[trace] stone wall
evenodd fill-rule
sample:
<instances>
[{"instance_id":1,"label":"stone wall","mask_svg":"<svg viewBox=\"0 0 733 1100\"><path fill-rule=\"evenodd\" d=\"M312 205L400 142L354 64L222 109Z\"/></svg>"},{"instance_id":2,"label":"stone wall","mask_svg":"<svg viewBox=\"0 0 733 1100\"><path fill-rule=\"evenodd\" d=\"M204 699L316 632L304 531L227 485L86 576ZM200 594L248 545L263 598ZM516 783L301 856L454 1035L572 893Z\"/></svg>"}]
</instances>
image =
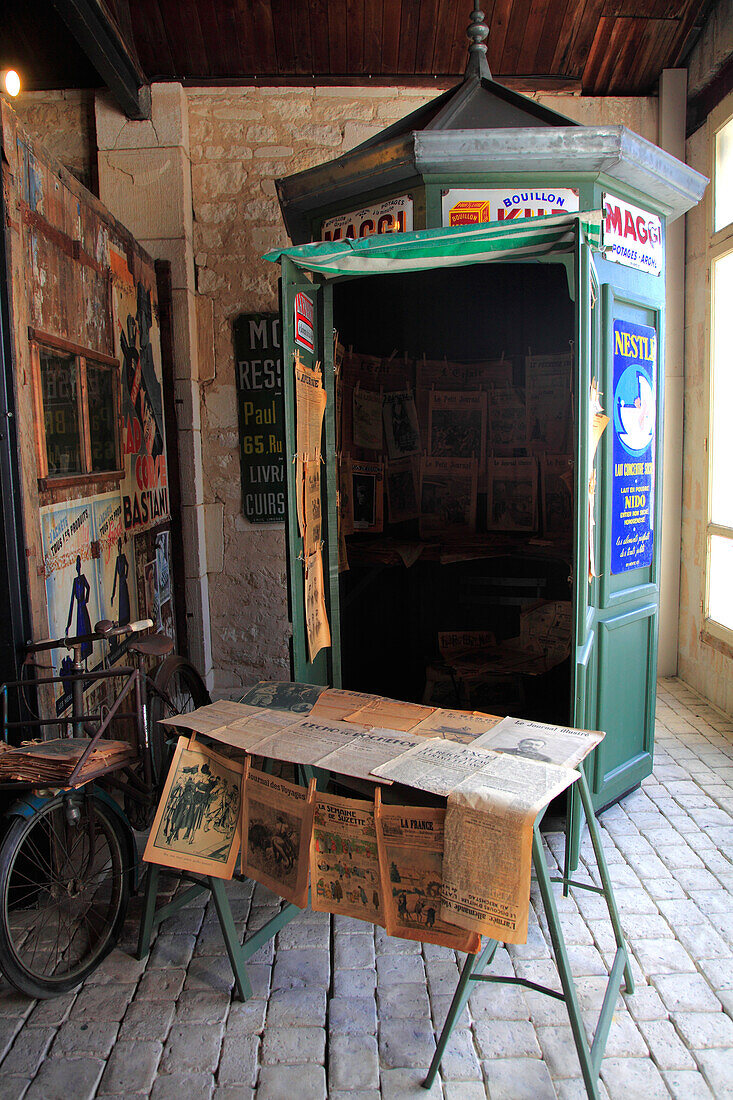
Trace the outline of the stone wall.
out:
<instances>
[{"instance_id":1,"label":"stone wall","mask_svg":"<svg viewBox=\"0 0 733 1100\"><path fill-rule=\"evenodd\" d=\"M726 652L717 644L701 636L703 625L702 607L705 588L707 500L707 455L708 417L710 292L708 247L712 222L712 190L709 186L701 204L687 216L686 283L684 468L683 489L682 561L680 595L679 675L723 710L733 713L733 651ZM713 139L715 131L733 112L733 92L715 110L687 143L688 163L710 177L712 171Z\"/></svg>"},{"instance_id":2,"label":"stone wall","mask_svg":"<svg viewBox=\"0 0 733 1100\"><path fill-rule=\"evenodd\" d=\"M90 190L97 195L97 170L94 107L94 91L90 89L24 92L12 101L12 105L22 124L29 132L38 136L48 152Z\"/></svg>"},{"instance_id":3,"label":"stone wall","mask_svg":"<svg viewBox=\"0 0 733 1100\"><path fill-rule=\"evenodd\" d=\"M201 385L201 414L213 655L216 690L235 695L239 685L260 677L282 677L288 674L284 530L252 527L241 515L236 397L231 323L239 313L276 310L278 268L260 259L264 251L287 241L275 192L274 179L335 158L434 97L435 91L324 88L188 89L196 272L200 298L199 333L207 339L211 367ZM655 99L583 99L572 96L538 96L543 104L586 124L622 123L654 142L657 136L657 104ZM204 378L204 353L200 352L200 378Z\"/></svg>"},{"instance_id":4,"label":"stone wall","mask_svg":"<svg viewBox=\"0 0 733 1100\"><path fill-rule=\"evenodd\" d=\"M717 0L712 10L708 15L703 30L688 61L688 92L691 98L701 92L719 72L733 54L733 0Z\"/></svg>"}]
</instances>

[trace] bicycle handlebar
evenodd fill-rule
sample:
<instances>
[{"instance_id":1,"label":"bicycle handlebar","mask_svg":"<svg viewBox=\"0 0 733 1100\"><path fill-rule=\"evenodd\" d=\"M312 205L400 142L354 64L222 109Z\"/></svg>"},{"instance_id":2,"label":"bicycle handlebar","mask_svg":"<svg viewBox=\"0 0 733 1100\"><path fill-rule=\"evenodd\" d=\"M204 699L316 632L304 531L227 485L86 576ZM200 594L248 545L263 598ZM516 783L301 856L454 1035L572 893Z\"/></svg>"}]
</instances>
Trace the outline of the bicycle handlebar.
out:
<instances>
[{"instance_id":1,"label":"bicycle handlebar","mask_svg":"<svg viewBox=\"0 0 733 1100\"><path fill-rule=\"evenodd\" d=\"M96 624L94 632L88 634L64 637L59 639L47 639L36 642L25 642L25 649L28 654L59 648L67 648L71 650L80 645L130 633L136 633L153 627L154 623L149 619L141 619L123 626L119 626L110 620L102 620Z\"/></svg>"}]
</instances>

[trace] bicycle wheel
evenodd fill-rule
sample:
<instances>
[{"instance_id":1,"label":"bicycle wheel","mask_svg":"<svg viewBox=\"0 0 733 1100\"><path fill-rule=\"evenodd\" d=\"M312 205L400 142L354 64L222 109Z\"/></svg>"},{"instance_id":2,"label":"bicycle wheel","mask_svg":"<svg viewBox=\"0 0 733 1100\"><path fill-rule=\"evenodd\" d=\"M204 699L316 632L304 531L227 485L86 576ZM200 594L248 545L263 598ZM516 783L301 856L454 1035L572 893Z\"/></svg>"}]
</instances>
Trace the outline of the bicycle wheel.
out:
<instances>
[{"instance_id":1,"label":"bicycle wheel","mask_svg":"<svg viewBox=\"0 0 733 1100\"><path fill-rule=\"evenodd\" d=\"M82 791L57 795L28 818L14 817L0 845L0 969L15 988L34 998L45 998L74 989L100 962L119 939L129 900L130 882L125 857L126 843L113 811L100 798Z\"/></svg>"},{"instance_id":2,"label":"bicycle wheel","mask_svg":"<svg viewBox=\"0 0 733 1100\"><path fill-rule=\"evenodd\" d=\"M149 732L154 781L160 793L165 782L172 755L167 743L173 732L170 727L160 726L160 720L176 714L187 713L211 702L210 696L202 678L193 664L185 658L174 654L165 659L157 669L153 681L155 689L150 695L149 720Z\"/></svg>"}]
</instances>

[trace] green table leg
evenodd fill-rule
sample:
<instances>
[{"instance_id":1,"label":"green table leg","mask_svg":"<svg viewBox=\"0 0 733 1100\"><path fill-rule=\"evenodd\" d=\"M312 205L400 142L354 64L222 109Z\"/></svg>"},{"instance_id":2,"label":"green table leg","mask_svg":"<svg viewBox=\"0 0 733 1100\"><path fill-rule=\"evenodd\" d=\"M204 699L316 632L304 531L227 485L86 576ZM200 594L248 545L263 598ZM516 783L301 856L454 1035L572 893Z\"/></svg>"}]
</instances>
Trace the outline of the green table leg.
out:
<instances>
[{"instance_id":1,"label":"green table leg","mask_svg":"<svg viewBox=\"0 0 733 1100\"><path fill-rule=\"evenodd\" d=\"M480 955L469 955L464 965L432 1060L422 1087L426 1089L431 1088L440 1065L446 1047L456 1023L467 1001L477 977L492 960L498 947L498 941L488 940Z\"/></svg>"},{"instance_id":2,"label":"green table leg","mask_svg":"<svg viewBox=\"0 0 733 1100\"><path fill-rule=\"evenodd\" d=\"M252 987L244 963L241 947L223 880L209 876L208 882L214 901L228 956L233 970L238 999L244 1002L252 996Z\"/></svg>"}]
</instances>

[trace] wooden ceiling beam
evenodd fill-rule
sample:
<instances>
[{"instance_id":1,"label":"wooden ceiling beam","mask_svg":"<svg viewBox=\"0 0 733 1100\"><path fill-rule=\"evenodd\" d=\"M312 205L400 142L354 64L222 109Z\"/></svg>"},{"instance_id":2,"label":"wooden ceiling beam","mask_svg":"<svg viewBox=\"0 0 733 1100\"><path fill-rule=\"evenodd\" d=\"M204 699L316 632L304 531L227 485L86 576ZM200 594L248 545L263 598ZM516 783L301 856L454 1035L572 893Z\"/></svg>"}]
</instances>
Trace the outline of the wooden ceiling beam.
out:
<instances>
[{"instance_id":1,"label":"wooden ceiling beam","mask_svg":"<svg viewBox=\"0 0 733 1100\"><path fill-rule=\"evenodd\" d=\"M118 27L100 0L53 0L54 7L110 91L118 105L129 119L142 120L150 117L149 97L141 90L146 83L146 76L133 56Z\"/></svg>"}]
</instances>

